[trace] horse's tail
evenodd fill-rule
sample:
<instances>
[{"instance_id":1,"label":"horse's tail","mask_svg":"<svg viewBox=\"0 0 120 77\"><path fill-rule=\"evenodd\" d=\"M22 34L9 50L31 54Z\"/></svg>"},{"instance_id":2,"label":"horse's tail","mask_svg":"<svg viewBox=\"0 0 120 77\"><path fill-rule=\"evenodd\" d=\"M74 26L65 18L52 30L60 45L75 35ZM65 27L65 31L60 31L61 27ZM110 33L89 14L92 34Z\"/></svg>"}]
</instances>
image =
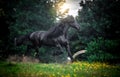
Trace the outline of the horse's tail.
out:
<instances>
[{"instance_id":1,"label":"horse's tail","mask_svg":"<svg viewBox=\"0 0 120 77\"><path fill-rule=\"evenodd\" d=\"M14 44L15 46L19 46L25 43L27 43L25 42L30 40L30 34L32 33L30 33L17 37L14 38Z\"/></svg>"}]
</instances>

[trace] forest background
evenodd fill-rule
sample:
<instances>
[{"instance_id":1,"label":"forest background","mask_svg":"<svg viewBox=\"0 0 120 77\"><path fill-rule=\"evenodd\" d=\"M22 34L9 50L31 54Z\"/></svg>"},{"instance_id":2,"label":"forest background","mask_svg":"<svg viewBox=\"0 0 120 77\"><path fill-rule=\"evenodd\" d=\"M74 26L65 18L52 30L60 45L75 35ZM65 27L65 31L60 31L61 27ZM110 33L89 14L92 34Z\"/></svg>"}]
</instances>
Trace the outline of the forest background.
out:
<instances>
[{"instance_id":1,"label":"forest background","mask_svg":"<svg viewBox=\"0 0 120 77\"><path fill-rule=\"evenodd\" d=\"M82 55L77 57L78 60L94 61L109 62L119 62L120 56L119 45L120 47L120 26L119 28L120 20L120 11L119 13L120 7L120 1L118 0L80 0L79 6L82 7L78 12L78 16L76 16L76 18L79 24L81 29L79 33L76 32L76 30L70 29L69 33L69 37L71 49L72 54L80 50L86 49L87 51L86 53ZM48 30L51 26L52 28L53 24L57 22L56 19L57 18L61 19L62 18L68 13L66 12L61 14L59 11L59 7L58 5L65 2L65 0L8 0L10 1L4 0L0 0L0 50L0 60L2 60L6 58L10 55L16 54L20 55L24 54L26 50L26 47L27 46L23 45L19 47L14 46L14 38L27 33L40 30ZM57 60L54 60L55 57L51 55L55 52L58 52L58 49L54 48L46 47L41 47L39 52L41 60L45 62L54 62ZM66 52L61 55L57 57L59 58L56 58L60 61L63 61L66 56ZM31 53L31 56L34 57L34 49Z\"/></svg>"}]
</instances>

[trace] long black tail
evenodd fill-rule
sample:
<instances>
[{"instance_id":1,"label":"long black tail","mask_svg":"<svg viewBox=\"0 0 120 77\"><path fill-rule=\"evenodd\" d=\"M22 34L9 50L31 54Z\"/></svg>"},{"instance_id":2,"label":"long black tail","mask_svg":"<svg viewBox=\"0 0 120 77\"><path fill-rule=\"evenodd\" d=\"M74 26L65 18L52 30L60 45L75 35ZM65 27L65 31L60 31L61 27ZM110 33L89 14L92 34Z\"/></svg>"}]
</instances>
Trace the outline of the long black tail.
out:
<instances>
[{"instance_id":1,"label":"long black tail","mask_svg":"<svg viewBox=\"0 0 120 77\"><path fill-rule=\"evenodd\" d=\"M15 46L19 46L30 40L30 35L31 33L28 34L19 36L20 37L15 37L14 40L14 44Z\"/></svg>"}]
</instances>

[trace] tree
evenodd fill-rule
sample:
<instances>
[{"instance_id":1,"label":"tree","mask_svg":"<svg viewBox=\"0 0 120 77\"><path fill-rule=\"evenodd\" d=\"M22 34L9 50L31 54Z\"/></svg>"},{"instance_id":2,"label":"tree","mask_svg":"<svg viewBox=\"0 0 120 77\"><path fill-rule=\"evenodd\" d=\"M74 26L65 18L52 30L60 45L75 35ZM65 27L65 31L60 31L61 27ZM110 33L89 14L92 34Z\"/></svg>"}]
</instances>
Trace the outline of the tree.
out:
<instances>
[{"instance_id":1,"label":"tree","mask_svg":"<svg viewBox=\"0 0 120 77\"><path fill-rule=\"evenodd\" d=\"M104 38L112 39L116 39L114 38L118 39L120 36L119 20L120 18L118 10L120 5L119 6L120 1L116 0L104 0L106 1L102 0L84 0L84 4L83 1L81 1L80 6L82 6L83 7L81 11L79 11L79 18L82 25L83 23L84 28L86 26L90 26L96 30L98 32L102 34L102 36L106 37Z\"/></svg>"},{"instance_id":2,"label":"tree","mask_svg":"<svg viewBox=\"0 0 120 77\"><path fill-rule=\"evenodd\" d=\"M88 55L91 56L95 55L94 56L98 53L100 52L97 51L100 51L101 53L101 49L102 50L102 53L107 55L107 53L111 54L115 56L118 56L118 54L120 55L118 51L116 49L117 49L119 48L120 44L120 39L119 41L120 35L120 29L119 24L120 24L119 20L120 18L118 10L120 6L120 4L119 6L120 1L116 0L83 0L80 2L80 6L83 8L79 11L79 15L78 18L79 22L81 25L81 33L79 35L80 39L83 43L87 44L87 47L84 47L89 50L89 49L93 49L90 52L92 53ZM114 44L115 46L114 45L115 50L114 48L113 50L113 46L110 44ZM94 50L93 48L95 47L99 49ZM106 49L105 47L106 43L108 47ZM100 44L99 42L100 41L104 43ZM104 39L98 39L102 37ZM97 39L98 40L99 40L97 43L96 42ZM100 46L101 48L100 50L99 48ZM97 58L99 57L97 56L96 56ZM95 40L93 39L96 39L96 40ZM118 42L115 42L116 41Z\"/></svg>"},{"instance_id":3,"label":"tree","mask_svg":"<svg viewBox=\"0 0 120 77\"><path fill-rule=\"evenodd\" d=\"M13 22L14 21L11 15L13 14L13 6L14 8L17 2L16 0L9 0L13 2L10 4L10 2L5 0L0 0L0 26L1 24L0 33L0 37L1 35L0 40L0 51L5 52L8 50L8 46L9 46L8 42L9 36L8 37L9 33L9 29L8 29L10 22Z\"/></svg>"},{"instance_id":4,"label":"tree","mask_svg":"<svg viewBox=\"0 0 120 77\"><path fill-rule=\"evenodd\" d=\"M40 30L49 30L47 29L51 27L51 26L55 26L53 25L56 21L56 18L60 16L57 12L59 10L56 7L58 3L61 3L65 1L66 0L18 0L20 1L15 0L11 0L12 2L10 5L9 1L1 1L5 4L2 4L3 7L7 2L7 6L4 8L5 14L6 16L4 18L8 17L7 18L7 19L5 23L7 23L8 24L6 28L7 30L8 28L7 36L6 34L7 38L7 42L6 47L4 43L3 43L5 47L4 49L6 49L6 50L5 54L7 55L15 53L16 55L16 53L20 54L26 52L26 46L24 45L19 47L15 47L14 44L14 38L19 36L22 35L32 32ZM55 49L44 47L46 48L40 48L41 52L40 51L42 58L48 58L50 61L50 57L49 53L53 53ZM33 56L35 52L32 52L32 54ZM1 12L0 10L0 14L4 14ZM46 54L48 54L47 56L43 56ZM0 42L1 43L2 43L1 39ZM45 52L48 51L50 52ZM7 50L6 48L7 46ZM4 40L4 37L3 38Z\"/></svg>"}]
</instances>

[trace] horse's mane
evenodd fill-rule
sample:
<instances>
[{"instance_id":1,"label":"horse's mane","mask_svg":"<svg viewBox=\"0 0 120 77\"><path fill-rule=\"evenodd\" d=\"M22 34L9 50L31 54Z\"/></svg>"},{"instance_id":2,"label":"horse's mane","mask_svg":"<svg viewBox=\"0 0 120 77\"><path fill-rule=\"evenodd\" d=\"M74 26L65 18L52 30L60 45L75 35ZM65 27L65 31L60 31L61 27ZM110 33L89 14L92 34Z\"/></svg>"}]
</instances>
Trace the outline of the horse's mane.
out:
<instances>
[{"instance_id":1,"label":"horse's mane","mask_svg":"<svg viewBox=\"0 0 120 77\"><path fill-rule=\"evenodd\" d=\"M46 32L47 34L47 38L55 38L62 34L63 34L63 29L65 26L63 25L66 25L62 22L57 22L59 23L55 23L53 27L52 27Z\"/></svg>"},{"instance_id":2,"label":"horse's mane","mask_svg":"<svg viewBox=\"0 0 120 77\"><path fill-rule=\"evenodd\" d=\"M55 38L63 34L63 30L67 22L68 23L69 23L74 21L74 17L73 16L69 16L65 18L60 20L59 22L54 24L54 26L49 29L46 33L47 38Z\"/></svg>"}]
</instances>

